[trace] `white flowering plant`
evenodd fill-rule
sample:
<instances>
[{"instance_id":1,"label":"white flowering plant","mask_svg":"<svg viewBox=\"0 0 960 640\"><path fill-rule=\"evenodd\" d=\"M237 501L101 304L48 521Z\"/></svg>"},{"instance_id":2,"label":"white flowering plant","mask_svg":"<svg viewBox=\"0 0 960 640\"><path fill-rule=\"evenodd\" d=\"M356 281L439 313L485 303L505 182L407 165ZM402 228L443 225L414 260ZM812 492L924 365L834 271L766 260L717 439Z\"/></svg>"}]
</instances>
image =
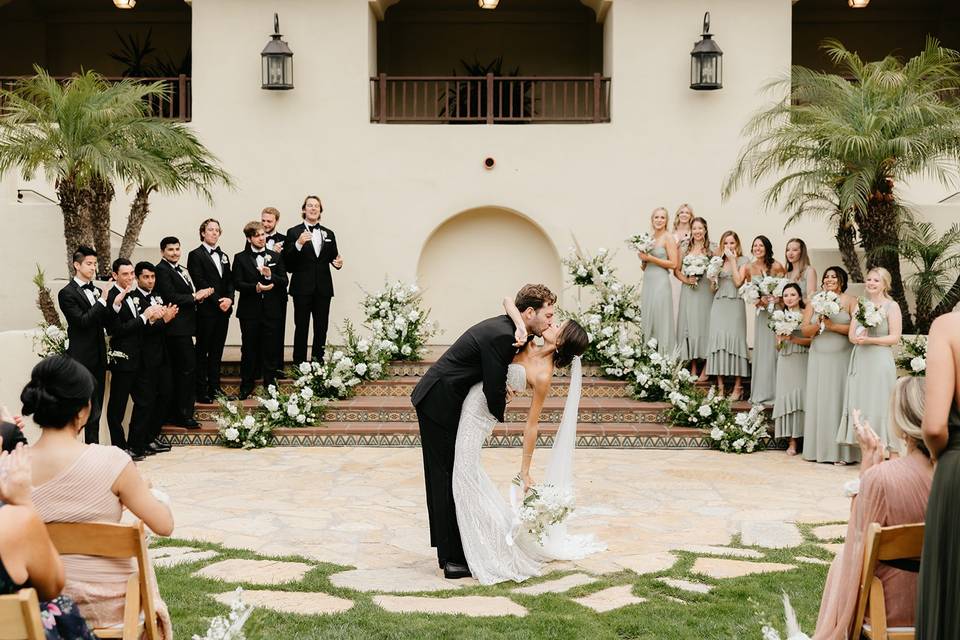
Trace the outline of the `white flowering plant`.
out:
<instances>
[{"instance_id":1,"label":"white flowering plant","mask_svg":"<svg viewBox=\"0 0 960 640\"><path fill-rule=\"evenodd\" d=\"M626 244L632 249L638 252L649 253L654 249L656 241L652 234L648 232L644 232L631 236L626 239Z\"/></svg>"},{"instance_id":2,"label":"white flowering plant","mask_svg":"<svg viewBox=\"0 0 960 640\"><path fill-rule=\"evenodd\" d=\"M235 592L235 596L230 605L230 613L226 616L217 616L211 620L207 631L203 636L193 635L191 640L245 640L246 636L243 631L243 627L253 611L253 607L243 603L242 596L243 589L238 587Z\"/></svg>"},{"instance_id":3,"label":"white flowering plant","mask_svg":"<svg viewBox=\"0 0 960 640\"><path fill-rule=\"evenodd\" d=\"M768 321L768 326L777 336L784 337L790 336L800 327L802 320L802 313L798 311L792 311L788 309L780 309L772 312ZM780 350L785 343L779 340L777 344L777 349Z\"/></svg>"},{"instance_id":4,"label":"white flowering plant","mask_svg":"<svg viewBox=\"0 0 960 640\"><path fill-rule=\"evenodd\" d=\"M362 382L381 379L385 375L387 362L390 352L390 343L387 339L380 340L360 337L349 321L345 321L341 333L346 342L341 348L329 344L325 351L323 362L304 362L291 372L295 387L299 389L311 388L318 399L344 399L353 395L357 386Z\"/></svg>"},{"instance_id":5,"label":"white flowering plant","mask_svg":"<svg viewBox=\"0 0 960 640\"><path fill-rule=\"evenodd\" d=\"M574 285L582 287L604 283L614 270L611 264L612 254L605 248L599 248L596 256L591 256L577 245L570 248L568 255L561 260Z\"/></svg>"},{"instance_id":6,"label":"white flowering plant","mask_svg":"<svg viewBox=\"0 0 960 640\"><path fill-rule=\"evenodd\" d=\"M672 355L664 355L657 351L657 341L652 338L647 342L642 344L634 350L638 353L637 362L627 379L632 395L636 398L648 401L665 401L675 392L688 393L693 389L695 378L686 367L688 363Z\"/></svg>"},{"instance_id":7,"label":"white flowering plant","mask_svg":"<svg viewBox=\"0 0 960 640\"><path fill-rule=\"evenodd\" d=\"M318 398L312 387L295 385L289 393L282 392L274 385L268 385L266 396L258 396L256 399L263 411L262 420L272 428L312 426L317 423L324 407L324 399Z\"/></svg>"},{"instance_id":8,"label":"white flowering plant","mask_svg":"<svg viewBox=\"0 0 960 640\"><path fill-rule=\"evenodd\" d=\"M272 445L273 435L273 427L263 419L261 415L241 409L234 403L221 396L217 398L219 409L214 418L218 426L220 438L227 447L249 449L266 447Z\"/></svg>"},{"instance_id":9,"label":"white flowering plant","mask_svg":"<svg viewBox=\"0 0 960 640\"><path fill-rule=\"evenodd\" d=\"M689 390L677 390L670 393L667 398L671 404L666 414L672 425L676 426L696 428L711 430L715 427L725 425L733 421L734 417L729 400L712 386L707 393L692 386Z\"/></svg>"},{"instance_id":10,"label":"white flowering plant","mask_svg":"<svg viewBox=\"0 0 960 640\"><path fill-rule=\"evenodd\" d=\"M721 272L723 268L724 259L723 256L714 256L710 258L705 274L708 279L715 283L717 283Z\"/></svg>"},{"instance_id":11,"label":"white flowering plant","mask_svg":"<svg viewBox=\"0 0 960 640\"><path fill-rule=\"evenodd\" d=\"M699 284L701 277L706 273L710 263L710 259L706 255L698 254L687 254L682 261L682 273L689 278L692 278L696 281L691 286L695 289Z\"/></svg>"},{"instance_id":12,"label":"white flowering plant","mask_svg":"<svg viewBox=\"0 0 960 640\"><path fill-rule=\"evenodd\" d=\"M42 322L39 326L39 330L35 332L33 338L34 352L41 358L45 358L52 355L64 354L69 346L69 340L67 336L67 332L57 325Z\"/></svg>"},{"instance_id":13,"label":"white flowering plant","mask_svg":"<svg viewBox=\"0 0 960 640\"><path fill-rule=\"evenodd\" d=\"M884 309L878 306L865 297L858 298L858 304L855 316L861 328L874 328L880 325L886 317L886 313Z\"/></svg>"},{"instance_id":14,"label":"white flowering plant","mask_svg":"<svg viewBox=\"0 0 960 640\"><path fill-rule=\"evenodd\" d=\"M768 434L768 419L762 405L753 405L749 412L742 412L735 415L733 419L723 424L715 424L709 433L713 447L725 452L740 453L751 453L761 446L759 441Z\"/></svg>"},{"instance_id":15,"label":"white flowering plant","mask_svg":"<svg viewBox=\"0 0 960 640\"><path fill-rule=\"evenodd\" d=\"M522 528L542 543L546 526L560 524L573 511L575 504L573 492L562 489L552 484L542 483L529 487L523 501L516 507L516 515ZM513 483L518 486L523 485L518 475L513 479Z\"/></svg>"},{"instance_id":16,"label":"white flowering plant","mask_svg":"<svg viewBox=\"0 0 960 640\"><path fill-rule=\"evenodd\" d=\"M911 376L920 377L924 377L926 371L927 339L923 336L918 336L913 339L901 338L901 353L896 359L896 363L899 368L905 371Z\"/></svg>"},{"instance_id":17,"label":"white flowering plant","mask_svg":"<svg viewBox=\"0 0 960 640\"><path fill-rule=\"evenodd\" d=\"M395 360L417 360L421 358L423 349L429 339L438 333L437 324L429 320L429 311L422 308L422 293L416 284L406 284L398 280L391 283L387 282L383 288L375 293L366 295L362 304L365 317L365 324L373 333L372 339L382 343L390 342L388 350L391 358Z\"/></svg>"}]
</instances>

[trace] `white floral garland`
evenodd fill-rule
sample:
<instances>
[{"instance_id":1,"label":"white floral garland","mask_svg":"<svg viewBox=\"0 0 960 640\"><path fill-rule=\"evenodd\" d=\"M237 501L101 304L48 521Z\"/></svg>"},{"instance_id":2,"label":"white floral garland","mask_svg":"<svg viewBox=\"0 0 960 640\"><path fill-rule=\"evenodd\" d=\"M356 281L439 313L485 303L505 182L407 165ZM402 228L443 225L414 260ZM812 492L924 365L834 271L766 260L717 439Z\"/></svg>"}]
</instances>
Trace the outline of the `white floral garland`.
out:
<instances>
[{"instance_id":1,"label":"white floral garland","mask_svg":"<svg viewBox=\"0 0 960 640\"><path fill-rule=\"evenodd\" d=\"M423 349L429 339L438 333L437 323L429 321L429 311L422 308L422 293L416 284L406 284L397 280L373 294L367 294L362 302L365 318L365 325L370 328L373 334L372 339L381 343L394 360L417 360L421 358Z\"/></svg>"}]
</instances>

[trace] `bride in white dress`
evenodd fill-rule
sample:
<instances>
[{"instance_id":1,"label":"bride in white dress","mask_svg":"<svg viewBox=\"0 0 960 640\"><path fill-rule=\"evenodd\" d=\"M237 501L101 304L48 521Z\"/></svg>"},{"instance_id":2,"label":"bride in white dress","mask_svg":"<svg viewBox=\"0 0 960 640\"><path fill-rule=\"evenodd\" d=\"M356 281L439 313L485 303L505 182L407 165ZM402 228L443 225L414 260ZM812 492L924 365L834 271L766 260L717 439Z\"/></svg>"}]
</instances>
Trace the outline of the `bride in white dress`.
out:
<instances>
[{"instance_id":1,"label":"bride in white dress","mask_svg":"<svg viewBox=\"0 0 960 640\"><path fill-rule=\"evenodd\" d=\"M606 548L589 536L570 536L564 523L548 527L541 542L525 532L519 531L514 509L501 494L481 465L480 456L483 445L497 421L489 412L481 383L470 390L463 404L457 435L452 483L458 523L466 559L472 575L482 584L487 585L510 580L520 582L541 574L541 564L546 561L577 559ZM554 368L570 366L571 383L561 423L556 435L544 483L572 490L572 464L581 386L580 356L589 344L587 334L576 321L568 320L544 330L542 347L530 342L522 348L508 367L507 387L516 393L530 387L533 391L529 415L524 429L523 450L519 476L525 489L533 484L529 472L537 437L540 413L550 389ZM504 307L517 326L518 343L525 342L526 334L522 318L510 299L504 299Z\"/></svg>"}]
</instances>

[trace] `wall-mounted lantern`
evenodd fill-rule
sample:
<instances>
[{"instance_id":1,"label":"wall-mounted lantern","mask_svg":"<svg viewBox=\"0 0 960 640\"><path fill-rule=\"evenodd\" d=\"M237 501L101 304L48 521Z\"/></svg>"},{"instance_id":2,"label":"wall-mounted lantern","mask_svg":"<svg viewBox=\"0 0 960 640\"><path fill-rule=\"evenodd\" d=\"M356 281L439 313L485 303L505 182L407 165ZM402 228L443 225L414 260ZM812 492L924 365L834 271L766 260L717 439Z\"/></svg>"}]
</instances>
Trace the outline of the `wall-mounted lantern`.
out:
<instances>
[{"instance_id":1,"label":"wall-mounted lantern","mask_svg":"<svg viewBox=\"0 0 960 640\"><path fill-rule=\"evenodd\" d=\"M262 63L262 89L271 90L286 90L293 89L292 62L293 53L286 42L282 38L279 29L278 14L274 14L274 34L261 53Z\"/></svg>"},{"instance_id":2,"label":"wall-mounted lantern","mask_svg":"<svg viewBox=\"0 0 960 640\"><path fill-rule=\"evenodd\" d=\"M133 9L136 4L136 0L113 0L115 7L121 9Z\"/></svg>"},{"instance_id":3,"label":"wall-mounted lantern","mask_svg":"<svg viewBox=\"0 0 960 640\"><path fill-rule=\"evenodd\" d=\"M690 88L694 90L714 90L722 88L722 59L723 53L709 32L710 26L710 15L707 11L704 16L702 39L695 44L691 54L691 71Z\"/></svg>"},{"instance_id":4,"label":"wall-mounted lantern","mask_svg":"<svg viewBox=\"0 0 960 640\"><path fill-rule=\"evenodd\" d=\"M848 7L857 9L866 8L869 4L870 0L848 0Z\"/></svg>"},{"instance_id":5,"label":"wall-mounted lantern","mask_svg":"<svg viewBox=\"0 0 960 640\"><path fill-rule=\"evenodd\" d=\"M482 9L496 9L500 0L478 0L478 6Z\"/></svg>"}]
</instances>

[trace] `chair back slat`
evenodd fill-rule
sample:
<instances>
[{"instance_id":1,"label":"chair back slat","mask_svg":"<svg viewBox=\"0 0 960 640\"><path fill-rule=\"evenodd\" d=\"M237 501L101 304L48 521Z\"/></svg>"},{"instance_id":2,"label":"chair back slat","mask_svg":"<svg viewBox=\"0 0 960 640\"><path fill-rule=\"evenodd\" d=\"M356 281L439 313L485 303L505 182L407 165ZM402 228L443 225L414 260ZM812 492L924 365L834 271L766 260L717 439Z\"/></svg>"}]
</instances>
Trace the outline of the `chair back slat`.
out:
<instances>
[{"instance_id":1,"label":"chair back slat","mask_svg":"<svg viewBox=\"0 0 960 640\"><path fill-rule=\"evenodd\" d=\"M40 615L39 603L36 591L32 588L24 588L13 594L0 596L0 640L44 640L45 635Z\"/></svg>"},{"instance_id":2,"label":"chair back slat","mask_svg":"<svg viewBox=\"0 0 960 640\"><path fill-rule=\"evenodd\" d=\"M919 558L922 552L924 533L924 524L909 524L883 528L877 551L878 561L884 561L900 559L910 559Z\"/></svg>"},{"instance_id":3,"label":"chair back slat","mask_svg":"<svg viewBox=\"0 0 960 640\"><path fill-rule=\"evenodd\" d=\"M54 545L58 552L63 555L76 554L110 558L136 558L142 533L140 528L129 525L110 523L47 523L47 530Z\"/></svg>"}]
</instances>

